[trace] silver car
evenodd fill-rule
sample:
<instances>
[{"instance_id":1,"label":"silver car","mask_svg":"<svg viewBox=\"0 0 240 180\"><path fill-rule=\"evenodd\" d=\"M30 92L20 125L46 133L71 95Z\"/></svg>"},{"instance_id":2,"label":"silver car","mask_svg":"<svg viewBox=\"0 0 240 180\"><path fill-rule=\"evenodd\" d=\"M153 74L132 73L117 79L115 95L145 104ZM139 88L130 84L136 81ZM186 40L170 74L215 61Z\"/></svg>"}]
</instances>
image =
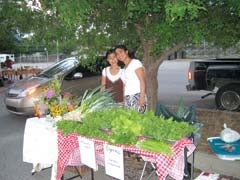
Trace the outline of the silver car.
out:
<instances>
[{"instance_id":1,"label":"silver car","mask_svg":"<svg viewBox=\"0 0 240 180\"><path fill-rule=\"evenodd\" d=\"M47 85L55 76L63 78L62 87L62 92L69 92L76 96L82 96L86 89L94 88L100 85L101 73L100 69L92 71L82 66L79 60L74 57L72 58L68 58L58 62L47 68L37 75L35 76L31 76L17 82L10 86L6 92L4 101L6 107L9 112L14 114L21 115L34 116L34 102L39 99L40 92L42 87Z\"/></svg>"}]
</instances>

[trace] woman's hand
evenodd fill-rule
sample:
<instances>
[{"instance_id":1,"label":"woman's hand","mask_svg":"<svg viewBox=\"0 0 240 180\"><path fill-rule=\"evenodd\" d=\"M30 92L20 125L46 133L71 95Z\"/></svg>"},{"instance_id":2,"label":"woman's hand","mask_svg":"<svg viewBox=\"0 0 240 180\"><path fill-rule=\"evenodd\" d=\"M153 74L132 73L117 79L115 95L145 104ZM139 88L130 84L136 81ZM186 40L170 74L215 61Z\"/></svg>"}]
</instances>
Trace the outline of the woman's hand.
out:
<instances>
[{"instance_id":1,"label":"woman's hand","mask_svg":"<svg viewBox=\"0 0 240 180\"><path fill-rule=\"evenodd\" d=\"M139 106L142 107L146 104L145 101L145 96L140 94L139 102Z\"/></svg>"}]
</instances>

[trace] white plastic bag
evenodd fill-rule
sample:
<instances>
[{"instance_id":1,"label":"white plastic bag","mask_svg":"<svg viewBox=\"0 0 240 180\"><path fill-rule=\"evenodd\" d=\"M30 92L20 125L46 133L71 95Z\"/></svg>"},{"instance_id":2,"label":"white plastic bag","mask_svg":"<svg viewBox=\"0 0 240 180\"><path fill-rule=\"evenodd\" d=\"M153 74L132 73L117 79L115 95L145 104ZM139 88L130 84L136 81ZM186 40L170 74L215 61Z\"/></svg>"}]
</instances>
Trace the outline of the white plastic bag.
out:
<instances>
[{"instance_id":1,"label":"white plastic bag","mask_svg":"<svg viewBox=\"0 0 240 180\"><path fill-rule=\"evenodd\" d=\"M230 128L229 129L225 123L224 124L224 130L222 130L220 136L221 140L222 140L227 143L229 143L237 141L240 139L240 135L237 131L233 130Z\"/></svg>"}]
</instances>

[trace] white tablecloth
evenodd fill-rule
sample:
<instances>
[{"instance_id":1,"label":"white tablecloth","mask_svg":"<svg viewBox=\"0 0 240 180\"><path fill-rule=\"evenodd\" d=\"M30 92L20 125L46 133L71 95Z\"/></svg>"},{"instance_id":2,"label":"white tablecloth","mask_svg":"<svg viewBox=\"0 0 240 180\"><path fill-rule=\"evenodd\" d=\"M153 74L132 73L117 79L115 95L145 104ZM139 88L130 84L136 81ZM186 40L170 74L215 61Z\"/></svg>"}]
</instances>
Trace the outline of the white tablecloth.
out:
<instances>
[{"instance_id":1,"label":"white tablecloth","mask_svg":"<svg viewBox=\"0 0 240 180\"><path fill-rule=\"evenodd\" d=\"M32 163L33 164L33 168L32 172L38 168L37 166L40 166L40 170L43 168L53 165L57 160L58 151L57 140L57 132L54 126L53 122L45 120L47 119L45 118L41 118L33 117L35 118L30 118L26 120L23 145L23 161L28 163Z\"/></svg>"}]
</instances>

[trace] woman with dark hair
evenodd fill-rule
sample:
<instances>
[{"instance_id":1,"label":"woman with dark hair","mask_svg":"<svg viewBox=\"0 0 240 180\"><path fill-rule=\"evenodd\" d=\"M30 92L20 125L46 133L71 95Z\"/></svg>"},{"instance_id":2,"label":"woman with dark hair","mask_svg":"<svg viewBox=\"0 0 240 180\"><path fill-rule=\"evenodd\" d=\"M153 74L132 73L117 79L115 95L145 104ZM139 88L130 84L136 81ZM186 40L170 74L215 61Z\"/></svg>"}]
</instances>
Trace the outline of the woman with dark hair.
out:
<instances>
[{"instance_id":1,"label":"woman with dark hair","mask_svg":"<svg viewBox=\"0 0 240 180\"><path fill-rule=\"evenodd\" d=\"M125 65L122 78L124 83L124 88L125 106L129 108L137 110L141 113L144 113L146 109L146 103L147 105L146 96L146 91L145 72L144 68L142 64L138 59L132 58L129 55L128 48L124 45L119 45L115 47L115 50L116 56L118 60L123 62Z\"/></svg>"},{"instance_id":2,"label":"woman with dark hair","mask_svg":"<svg viewBox=\"0 0 240 180\"><path fill-rule=\"evenodd\" d=\"M122 74L123 70L118 64L118 60L116 57L116 55L114 49L109 49L106 53L106 59L109 64L109 66L104 68L102 71L102 78L101 82L102 86L102 90L109 89L110 89L113 95L113 98L115 102L119 103L123 102L123 83L121 79Z\"/></svg>"}]
</instances>

